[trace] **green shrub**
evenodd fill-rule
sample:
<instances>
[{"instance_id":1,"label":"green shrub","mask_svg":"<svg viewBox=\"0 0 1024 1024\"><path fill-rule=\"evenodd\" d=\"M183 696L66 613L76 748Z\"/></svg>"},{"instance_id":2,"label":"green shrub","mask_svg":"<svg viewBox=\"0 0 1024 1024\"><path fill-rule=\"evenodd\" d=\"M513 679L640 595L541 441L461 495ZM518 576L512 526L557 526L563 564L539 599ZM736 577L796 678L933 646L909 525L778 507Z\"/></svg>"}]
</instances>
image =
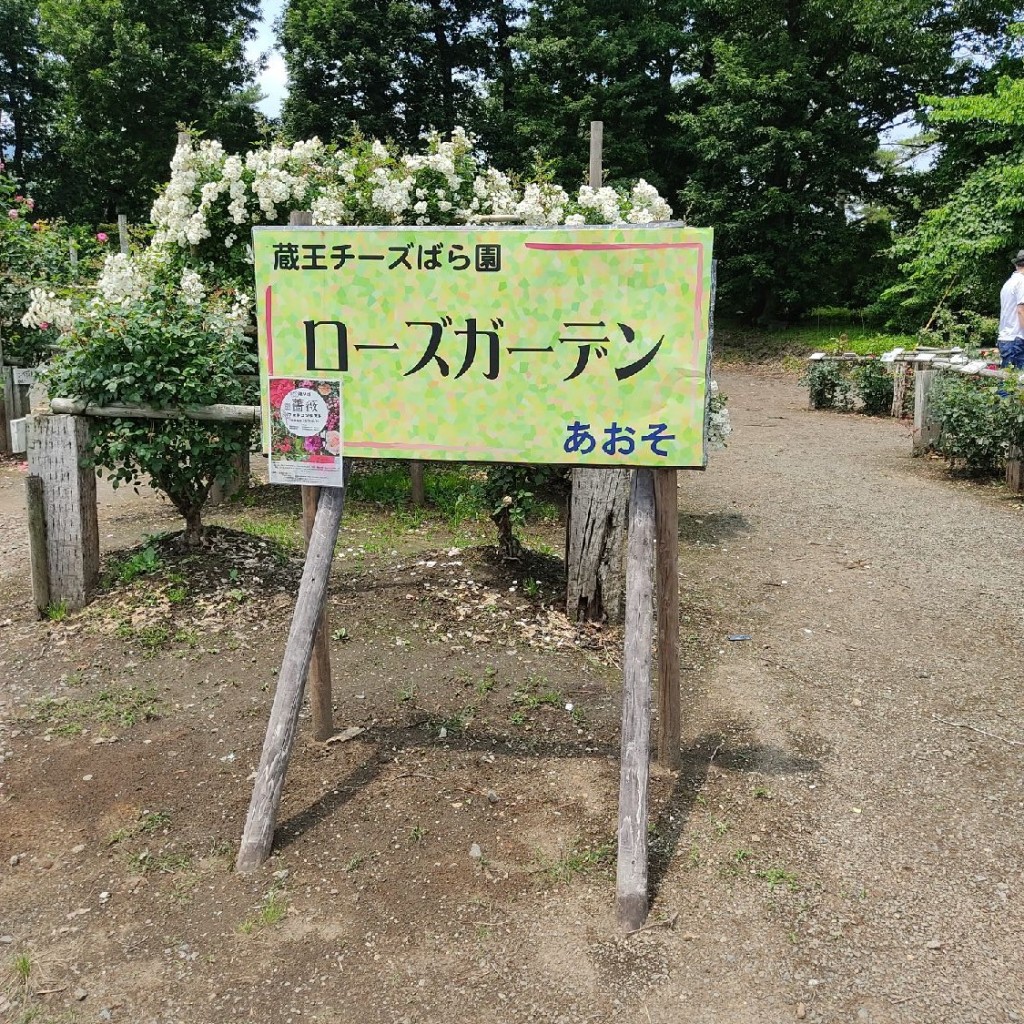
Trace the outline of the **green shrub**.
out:
<instances>
[{"instance_id":1,"label":"green shrub","mask_svg":"<svg viewBox=\"0 0 1024 1024\"><path fill-rule=\"evenodd\" d=\"M894 393L894 379L889 366L877 360L855 366L851 374L854 386L863 404L863 412L868 415L888 415L891 409Z\"/></svg>"},{"instance_id":2,"label":"green shrub","mask_svg":"<svg viewBox=\"0 0 1024 1024\"><path fill-rule=\"evenodd\" d=\"M933 416L941 425L941 432L934 448L950 462L952 467L974 475L983 475L998 472L1005 458L1008 447L1007 435L1011 414L1015 419L1020 410L1020 403L1009 398L998 382L951 373L940 373L929 393L929 403Z\"/></svg>"},{"instance_id":3,"label":"green shrub","mask_svg":"<svg viewBox=\"0 0 1024 1024\"><path fill-rule=\"evenodd\" d=\"M917 334L917 344L927 347L976 349L995 347L998 333L998 320L970 311L954 311L942 309L934 314L927 326L920 329Z\"/></svg>"},{"instance_id":4,"label":"green shrub","mask_svg":"<svg viewBox=\"0 0 1024 1024\"><path fill-rule=\"evenodd\" d=\"M848 364L829 360L811 362L800 381L809 390L810 404L813 409L833 408L843 410L849 409L852 403L851 396L852 389L848 371Z\"/></svg>"},{"instance_id":5,"label":"green shrub","mask_svg":"<svg viewBox=\"0 0 1024 1024\"><path fill-rule=\"evenodd\" d=\"M90 308L77 318L47 376L51 395L82 399L97 405L136 404L166 408L252 401L255 396L246 393L238 375L255 373L255 356L236 319L213 308L190 305L173 286L165 289L153 287L139 300ZM214 483L231 479L234 459L248 448L251 427L245 424L176 419L93 419L90 434L92 464L107 471L115 486L122 482L137 486L145 480L165 493L185 520L184 543L192 547L202 540L201 512Z\"/></svg>"}]
</instances>

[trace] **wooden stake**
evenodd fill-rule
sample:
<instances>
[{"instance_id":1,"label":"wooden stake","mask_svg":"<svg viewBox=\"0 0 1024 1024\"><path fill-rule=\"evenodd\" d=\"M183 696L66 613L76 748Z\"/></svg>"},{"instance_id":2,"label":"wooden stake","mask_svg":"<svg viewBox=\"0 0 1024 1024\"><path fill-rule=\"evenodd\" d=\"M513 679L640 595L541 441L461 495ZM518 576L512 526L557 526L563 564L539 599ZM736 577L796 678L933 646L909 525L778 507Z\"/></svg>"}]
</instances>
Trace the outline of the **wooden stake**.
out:
<instances>
[{"instance_id":1,"label":"wooden stake","mask_svg":"<svg viewBox=\"0 0 1024 1024\"><path fill-rule=\"evenodd\" d=\"M46 531L43 482L38 475L26 475L26 498L29 538L31 575L34 604L40 617L44 616L50 604L49 575L46 541Z\"/></svg>"},{"instance_id":2,"label":"wooden stake","mask_svg":"<svg viewBox=\"0 0 1024 1024\"><path fill-rule=\"evenodd\" d=\"M125 254L129 253L129 242L127 214L117 214L120 253Z\"/></svg>"},{"instance_id":3,"label":"wooden stake","mask_svg":"<svg viewBox=\"0 0 1024 1024\"><path fill-rule=\"evenodd\" d=\"M312 658L316 631L326 600L330 569L343 511L345 488L324 488L318 504L313 528L308 544L305 563L262 753L236 863L238 872L252 872L267 859L271 851L283 784L297 729L304 685Z\"/></svg>"},{"instance_id":4,"label":"wooden stake","mask_svg":"<svg viewBox=\"0 0 1024 1024\"><path fill-rule=\"evenodd\" d=\"M657 565L656 574L657 608L659 720L658 725L657 754L659 764L672 769L678 768L680 761L680 733L681 729L680 696L678 534L678 483L676 469L655 469L654 475L657 546Z\"/></svg>"},{"instance_id":5,"label":"wooden stake","mask_svg":"<svg viewBox=\"0 0 1024 1024\"><path fill-rule=\"evenodd\" d=\"M330 738L334 734L333 717L332 683L329 642L328 610L326 600L316 631L307 688L312 718L312 730L314 739L321 742ZM315 521L320 487L302 486L303 522L307 551Z\"/></svg>"},{"instance_id":6,"label":"wooden stake","mask_svg":"<svg viewBox=\"0 0 1024 1024\"><path fill-rule=\"evenodd\" d=\"M575 467L572 472L571 492L567 524L566 555L567 576L566 613L572 619L620 623L623 617L622 565L630 476L628 469ZM590 127L589 185L595 189L601 187L602 171L603 121L592 121Z\"/></svg>"},{"instance_id":7,"label":"wooden stake","mask_svg":"<svg viewBox=\"0 0 1024 1024\"><path fill-rule=\"evenodd\" d=\"M917 455L928 449L938 438L941 431L941 424L932 418L929 407L929 392L939 372L939 370L915 368L914 384L915 388L912 445L913 454Z\"/></svg>"},{"instance_id":8,"label":"wooden stake","mask_svg":"<svg viewBox=\"0 0 1024 1024\"><path fill-rule=\"evenodd\" d=\"M634 471L630 500L626 576L626 609L622 724L620 744L620 779L617 866L617 921L624 931L635 930L644 924L648 911L648 868L647 845L652 649L654 623L652 569L654 563L655 511L653 471L641 468Z\"/></svg>"},{"instance_id":9,"label":"wooden stake","mask_svg":"<svg viewBox=\"0 0 1024 1024\"><path fill-rule=\"evenodd\" d=\"M589 186L596 189L601 188L603 153L603 121L591 121L590 127L589 174Z\"/></svg>"},{"instance_id":10,"label":"wooden stake","mask_svg":"<svg viewBox=\"0 0 1024 1024\"><path fill-rule=\"evenodd\" d=\"M414 460L410 462L411 492L411 500L413 505L417 507L423 507L426 503L424 475L424 465L422 461Z\"/></svg>"}]
</instances>

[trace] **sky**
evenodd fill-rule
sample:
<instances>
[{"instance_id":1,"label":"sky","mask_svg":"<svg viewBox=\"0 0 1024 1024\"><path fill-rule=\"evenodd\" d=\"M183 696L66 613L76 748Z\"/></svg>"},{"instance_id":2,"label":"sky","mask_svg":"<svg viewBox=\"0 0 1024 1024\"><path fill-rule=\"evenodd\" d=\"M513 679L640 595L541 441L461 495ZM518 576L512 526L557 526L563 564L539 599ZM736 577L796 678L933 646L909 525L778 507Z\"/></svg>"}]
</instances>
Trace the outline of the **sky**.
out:
<instances>
[{"instance_id":1,"label":"sky","mask_svg":"<svg viewBox=\"0 0 1024 1024\"><path fill-rule=\"evenodd\" d=\"M266 67L258 79L258 83L262 92L266 94L266 98L259 104L259 108L269 116L277 116L280 112L282 101L287 91L287 79L283 58L274 48L274 36L271 23L280 15L284 5L284 0L262 0L261 7L263 18L257 36L248 46L248 51L251 58L255 58L262 54L266 54L268 58Z\"/></svg>"}]
</instances>

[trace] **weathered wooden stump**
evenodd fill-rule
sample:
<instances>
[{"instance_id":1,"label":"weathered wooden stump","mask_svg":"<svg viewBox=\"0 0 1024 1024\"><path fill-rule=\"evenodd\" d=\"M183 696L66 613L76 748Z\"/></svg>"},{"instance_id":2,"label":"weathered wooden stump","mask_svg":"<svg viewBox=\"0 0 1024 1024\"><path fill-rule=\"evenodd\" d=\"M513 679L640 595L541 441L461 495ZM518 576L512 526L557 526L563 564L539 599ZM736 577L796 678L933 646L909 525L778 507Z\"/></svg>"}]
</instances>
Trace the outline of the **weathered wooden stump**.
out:
<instances>
[{"instance_id":1,"label":"weathered wooden stump","mask_svg":"<svg viewBox=\"0 0 1024 1024\"><path fill-rule=\"evenodd\" d=\"M44 415L28 417L28 474L40 478L42 491L43 528L39 536L45 537L45 563L48 577L47 587L50 604L64 604L68 610L78 610L87 604L98 583L99 571L99 546L95 470L83 466L88 443L88 424L85 418L71 415ZM45 564L37 551L33 556L33 566Z\"/></svg>"},{"instance_id":2,"label":"weathered wooden stump","mask_svg":"<svg viewBox=\"0 0 1024 1024\"><path fill-rule=\"evenodd\" d=\"M918 368L915 373L914 409L912 443L913 452L916 456L929 449L938 439L941 432L941 425L932 418L929 407L929 393L938 375L939 370Z\"/></svg>"}]
</instances>

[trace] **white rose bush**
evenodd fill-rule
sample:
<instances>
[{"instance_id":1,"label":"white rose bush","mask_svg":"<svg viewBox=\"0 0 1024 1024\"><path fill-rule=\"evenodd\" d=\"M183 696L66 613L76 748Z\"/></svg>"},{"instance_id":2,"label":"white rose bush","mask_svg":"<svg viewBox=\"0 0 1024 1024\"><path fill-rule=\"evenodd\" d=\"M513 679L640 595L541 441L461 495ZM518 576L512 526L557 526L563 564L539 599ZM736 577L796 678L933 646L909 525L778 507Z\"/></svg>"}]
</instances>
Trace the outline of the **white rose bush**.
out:
<instances>
[{"instance_id":1,"label":"white rose bush","mask_svg":"<svg viewBox=\"0 0 1024 1024\"><path fill-rule=\"evenodd\" d=\"M84 299L45 287L34 290L22 324L60 329L64 342L49 378L60 393L95 403L196 404L250 400L224 372L226 354L239 360L238 375L254 372L254 345L241 357L241 340L253 327L251 228L286 223L292 210L310 210L314 225L448 225L481 223L484 217L500 215L530 226L642 224L670 219L672 210L655 188L642 179L630 188L581 186L574 196L552 181L539 163L532 177L523 180L486 165L469 134L458 128L448 138L428 133L422 152L408 154L382 142L358 137L341 148L312 139L232 155L219 142L183 135L171 162L171 177L151 208L152 241L137 253L108 255L91 295ZM226 473L241 447L237 431L176 421L123 421L116 443L111 441L109 424L95 427L94 459L117 479L135 481L147 477L160 483L187 519L189 544L200 538L198 511L213 481ZM187 432L193 450L208 444L213 456L202 460L202 481L185 487L186 474L167 474L166 463L174 432ZM708 404L717 446L730 431L723 403L719 398ZM217 372L204 373L204 345L183 346L185 338L204 338ZM187 397L170 390L167 378L190 382ZM133 348L125 333L128 324L147 341ZM118 374L101 372L107 358L109 366L123 367ZM153 453L158 464L146 465L145 453ZM181 351L170 363L165 353Z\"/></svg>"}]
</instances>

